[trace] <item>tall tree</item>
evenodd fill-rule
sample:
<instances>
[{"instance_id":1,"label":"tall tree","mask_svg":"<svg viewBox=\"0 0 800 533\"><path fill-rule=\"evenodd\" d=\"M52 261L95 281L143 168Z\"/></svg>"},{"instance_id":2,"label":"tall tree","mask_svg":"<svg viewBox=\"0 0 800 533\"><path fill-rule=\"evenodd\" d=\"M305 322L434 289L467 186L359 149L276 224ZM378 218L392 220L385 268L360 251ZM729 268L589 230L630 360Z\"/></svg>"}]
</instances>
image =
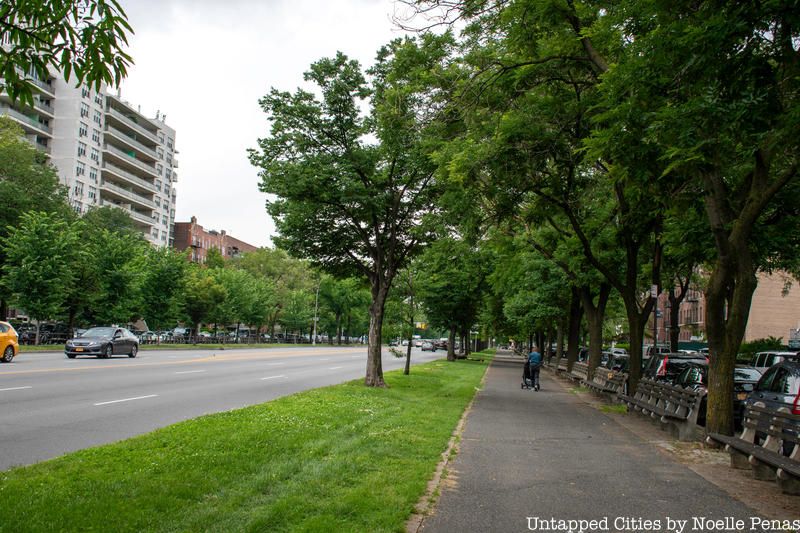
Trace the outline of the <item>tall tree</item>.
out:
<instances>
[{"instance_id":1,"label":"tall tree","mask_svg":"<svg viewBox=\"0 0 800 533\"><path fill-rule=\"evenodd\" d=\"M182 301L186 280L188 265L183 253L167 248L162 249L150 248L146 252L144 275L141 285L141 294L143 315L151 329L162 330L174 326L181 315Z\"/></svg>"},{"instance_id":2,"label":"tall tree","mask_svg":"<svg viewBox=\"0 0 800 533\"><path fill-rule=\"evenodd\" d=\"M34 75L41 80L48 79L50 69L61 71L68 81L74 76L78 82L92 84L99 90L101 83L118 85L125 76L132 60L125 50L128 34L133 33L123 10L117 0L47 0L33 1L11 0L0 3L0 41L5 45L0 48L0 78L4 79L0 85L12 98L33 105L33 82L29 75Z\"/></svg>"},{"instance_id":3,"label":"tall tree","mask_svg":"<svg viewBox=\"0 0 800 533\"><path fill-rule=\"evenodd\" d=\"M386 299L396 273L414 256L427 238L422 219L430 211L437 193L429 153L436 138L439 104L447 95L431 88L430 79L446 68L448 36L428 36L421 42L400 39L381 49L367 80L358 63L341 54L314 63L304 77L316 87L321 98L301 89L293 94L274 90L260 102L272 123L271 135L259 140L259 150L250 150L251 163L261 168L261 191L278 196L266 204L281 236L276 241L296 256L305 257L335 275L362 275L369 280L371 291L369 342L365 381L366 386L384 386L381 355L381 331ZM362 104L369 105L369 114L362 114Z\"/></svg>"},{"instance_id":4,"label":"tall tree","mask_svg":"<svg viewBox=\"0 0 800 533\"><path fill-rule=\"evenodd\" d=\"M52 319L62 311L65 301L66 289L73 281L74 273L68 266L74 264L70 259L79 252L78 232L56 214L40 212L26 212L20 218L20 225L10 230L8 236L3 239L2 244L6 250L7 258L3 271L6 286L10 289L13 301L25 310L30 317L37 321L36 345L39 341L39 324L41 320Z\"/></svg>"}]
</instances>

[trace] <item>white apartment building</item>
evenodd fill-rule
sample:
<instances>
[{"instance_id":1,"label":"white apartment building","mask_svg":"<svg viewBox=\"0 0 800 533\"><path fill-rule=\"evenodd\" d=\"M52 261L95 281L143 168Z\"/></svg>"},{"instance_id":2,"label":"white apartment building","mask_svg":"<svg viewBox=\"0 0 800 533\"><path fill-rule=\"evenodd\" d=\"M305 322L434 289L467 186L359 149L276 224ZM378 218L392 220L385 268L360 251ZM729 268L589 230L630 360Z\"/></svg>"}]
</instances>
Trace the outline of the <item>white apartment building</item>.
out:
<instances>
[{"instance_id":1,"label":"white apartment building","mask_svg":"<svg viewBox=\"0 0 800 533\"><path fill-rule=\"evenodd\" d=\"M34 80L36 91L34 107L22 107L18 101L12 104L6 92L0 93L0 115L7 115L22 126L30 142L47 153L58 172L61 182L68 186L70 203L77 212L83 213L95 206L114 206L126 211L152 244L161 247L171 245L175 218L177 163L175 145L176 131L164 122L164 117L149 118L117 95L109 94L103 86L99 92L86 86L76 87L58 75L47 80Z\"/></svg>"}]
</instances>

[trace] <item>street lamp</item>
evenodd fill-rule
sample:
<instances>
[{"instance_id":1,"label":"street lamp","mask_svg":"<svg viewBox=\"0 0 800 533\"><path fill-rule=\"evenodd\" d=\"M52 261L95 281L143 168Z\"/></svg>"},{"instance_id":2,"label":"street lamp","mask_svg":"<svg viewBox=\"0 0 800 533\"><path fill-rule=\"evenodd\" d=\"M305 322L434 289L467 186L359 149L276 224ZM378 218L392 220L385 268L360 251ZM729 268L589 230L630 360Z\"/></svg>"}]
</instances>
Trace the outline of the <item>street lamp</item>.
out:
<instances>
[{"instance_id":1,"label":"street lamp","mask_svg":"<svg viewBox=\"0 0 800 533\"><path fill-rule=\"evenodd\" d=\"M317 288L315 298L315 305L314 322L313 327L312 346L316 346L317 327L317 323L318 319L317 315L318 311L318 297L321 284L321 280L319 280Z\"/></svg>"}]
</instances>

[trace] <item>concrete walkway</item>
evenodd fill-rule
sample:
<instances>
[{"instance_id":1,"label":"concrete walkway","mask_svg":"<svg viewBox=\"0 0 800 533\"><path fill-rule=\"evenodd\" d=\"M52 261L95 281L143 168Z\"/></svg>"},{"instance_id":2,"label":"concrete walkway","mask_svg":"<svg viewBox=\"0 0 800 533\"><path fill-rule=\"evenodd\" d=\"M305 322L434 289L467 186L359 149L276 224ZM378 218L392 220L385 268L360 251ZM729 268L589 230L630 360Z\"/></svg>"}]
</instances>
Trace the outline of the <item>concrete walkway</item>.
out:
<instances>
[{"instance_id":1,"label":"concrete walkway","mask_svg":"<svg viewBox=\"0 0 800 533\"><path fill-rule=\"evenodd\" d=\"M424 520L421 530L427 533L545 531L568 531L569 523L555 524L551 520L597 520L598 524L581 524L585 532L681 531L679 520L688 520L682 533L702 531L769 531L760 527L751 530L751 518L759 515L684 466L675 462L600 411L584 403L547 372L541 374L541 392L520 389L522 363L509 357L498 357L489 368L484 389L479 392L467 419L458 455L448 468L449 474L433 514ZM728 519L726 524L698 524L694 518ZM744 527L737 527L736 519L744 521ZM536 523L536 517L549 523Z\"/></svg>"}]
</instances>

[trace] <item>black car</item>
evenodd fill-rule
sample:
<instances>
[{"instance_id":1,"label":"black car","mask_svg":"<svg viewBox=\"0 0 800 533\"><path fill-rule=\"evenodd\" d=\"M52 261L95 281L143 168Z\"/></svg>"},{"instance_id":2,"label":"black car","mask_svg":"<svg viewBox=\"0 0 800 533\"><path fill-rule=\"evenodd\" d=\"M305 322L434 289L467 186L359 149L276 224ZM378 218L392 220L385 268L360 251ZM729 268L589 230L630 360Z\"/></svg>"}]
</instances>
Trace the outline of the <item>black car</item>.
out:
<instances>
[{"instance_id":1,"label":"black car","mask_svg":"<svg viewBox=\"0 0 800 533\"><path fill-rule=\"evenodd\" d=\"M646 367L644 367L643 376L644 377L660 381L665 381L672 384L681 372L683 372L691 363L707 364L707 358L699 354L672 353L666 354L658 354L651 356Z\"/></svg>"},{"instance_id":2,"label":"black car","mask_svg":"<svg viewBox=\"0 0 800 533\"><path fill-rule=\"evenodd\" d=\"M761 376L760 372L755 368L747 366L737 366L734 370L734 422L737 430L741 430L745 401L749 393L754 390L756 384ZM675 385L706 393L708 385L708 363L689 363L674 381ZM701 402L698 420L698 425L705 425L706 411L706 400L705 395Z\"/></svg>"},{"instance_id":3,"label":"black car","mask_svg":"<svg viewBox=\"0 0 800 533\"><path fill-rule=\"evenodd\" d=\"M69 339L65 346L65 353L68 358L72 359L79 355L91 355L100 358L110 358L114 355L127 355L132 358L137 356L139 342L135 335L125 328L113 327L94 327L86 331L82 336Z\"/></svg>"},{"instance_id":4,"label":"black car","mask_svg":"<svg viewBox=\"0 0 800 533\"><path fill-rule=\"evenodd\" d=\"M800 415L800 355L787 355L783 360L767 369L756 384L753 391L749 394L745 403L749 406L758 403L763 403L767 408L777 410L781 408L785 408L795 415ZM788 440L783 440L783 453L787 456L791 454L793 446L791 446ZM794 435L800 435L800 421L796 421L796 426L786 431ZM764 438L767 427L761 431L757 431L758 438Z\"/></svg>"}]
</instances>

